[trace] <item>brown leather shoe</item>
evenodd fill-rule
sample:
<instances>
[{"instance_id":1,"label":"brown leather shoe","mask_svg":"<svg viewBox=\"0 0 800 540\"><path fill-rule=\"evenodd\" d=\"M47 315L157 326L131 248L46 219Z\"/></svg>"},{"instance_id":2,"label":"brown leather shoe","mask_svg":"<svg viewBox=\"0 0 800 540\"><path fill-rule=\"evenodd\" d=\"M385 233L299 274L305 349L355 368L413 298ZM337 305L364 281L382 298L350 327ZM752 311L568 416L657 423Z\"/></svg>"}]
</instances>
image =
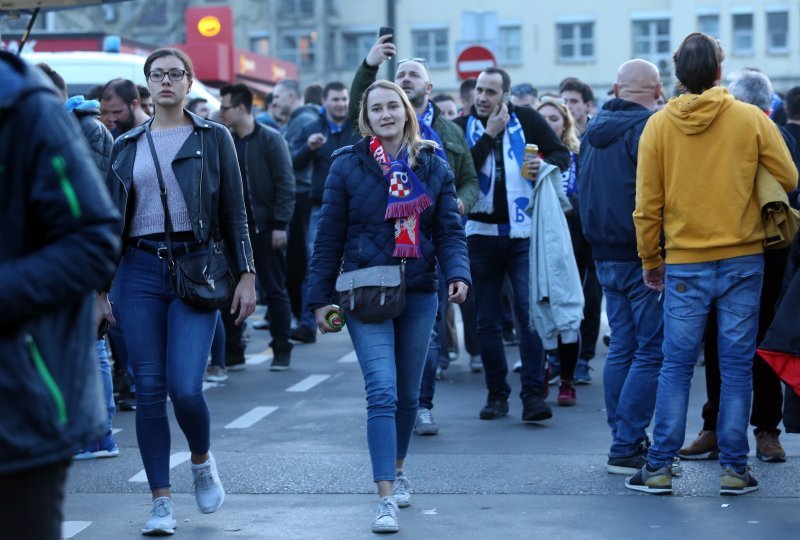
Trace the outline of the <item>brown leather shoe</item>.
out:
<instances>
[{"instance_id":1,"label":"brown leather shoe","mask_svg":"<svg viewBox=\"0 0 800 540\"><path fill-rule=\"evenodd\" d=\"M786 455L780 443L778 433L764 431L756 433L756 454L757 458L764 462L771 463L786 462Z\"/></svg>"},{"instance_id":2,"label":"brown leather shoe","mask_svg":"<svg viewBox=\"0 0 800 540\"><path fill-rule=\"evenodd\" d=\"M700 431L696 439L686 446L678 451L678 455L681 459L690 460L713 460L718 458L719 452L717 437L715 431L704 431Z\"/></svg>"}]
</instances>

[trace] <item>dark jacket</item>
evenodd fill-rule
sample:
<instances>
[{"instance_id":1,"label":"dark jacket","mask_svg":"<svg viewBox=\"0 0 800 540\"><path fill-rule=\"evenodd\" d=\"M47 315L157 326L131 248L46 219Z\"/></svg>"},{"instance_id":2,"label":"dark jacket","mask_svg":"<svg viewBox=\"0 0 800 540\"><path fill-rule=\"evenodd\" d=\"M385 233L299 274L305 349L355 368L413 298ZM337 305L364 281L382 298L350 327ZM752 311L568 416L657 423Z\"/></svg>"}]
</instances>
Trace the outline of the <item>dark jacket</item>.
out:
<instances>
[{"instance_id":1,"label":"dark jacket","mask_svg":"<svg viewBox=\"0 0 800 540\"><path fill-rule=\"evenodd\" d=\"M292 217L295 203L295 179L287 144L278 131L255 122L255 136L247 145L245 178L248 184L249 206L255 222L254 227L257 233L267 229L276 229L285 230Z\"/></svg>"},{"instance_id":2,"label":"dark jacket","mask_svg":"<svg viewBox=\"0 0 800 540\"><path fill-rule=\"evenodd\" d=\"M324 113L319 113L317 121L307 123L301 131L295 141L296 147L292 148L292 155L294 166L301 169L312 166L311 187L311 199L314 204L321 204L325 180L333 162L333 153L340 148L356 143L361 138L354 130L351 122L346 122L339 133L331 133L329 124ZM323 133L326 137L326 142L316 150L312 151L307 144L308 137L315 133Z\"/></svg>"},{"instance_id":3,"label":"dark jacket","mask_svg":"<svg viewBox=\"0 0 800 540\"><path fill-rule=\"evenodd\" d=\"M231 134L224 126L215 122L207 121L185 110L195 129L180 149L171 164L187 206L195 238L203 244L209 241L213 229L221 231L235 275L245 272L254 272L254 265L243 198L241 175ZM111 164L106 180L112 199L123 216L124 222L120 232L123 238L127 237L133 203L132 180L137 141L145 132L144 126L138 126L116 140L112 149Z\"/></svg>"},{"instance_id":4,"label":"dark jacket","mask_svg":"<svg viewBox=\"0 0 800 540\"><path fill-rule=\"evenodd\" d=\"M594 258L600 260L639 261L636 236L632 214L635 206L637 162L639 140L646 124L653 112L636 103L616 98L606 102L599 114L590 121L582 141L579 157L578 195L583 234L591 245Z\"/></svg>"},{"instance_id":5,"label":"dark jacket","mask_svg":"<svg viewBox=\"0 0 800 540\"><path fill-rule=\"evenodd\" d=\"M110 163L110 157L113 144L113 139L110 132L102 123L99 119L98 113L93 111L75 110L73 112L79 123L82 131L91 151L92 157L102 175L106 176Z\"/></svg>"},{"instance_id":6,"label":"dark jacket","mask_svg":"<svg viewBox=\"0 0 800 540\"><path fill-rule=\"evenodd\" d=\"M295 178L295 187L296 193L311 193L311 180L312 172L310 163L303 167L298 166L298 163L294 162L294 153L293 149L298 148L300 144L306 142L300 140L301 134L307 125L315 121L318 113L318 107L315 105L303 105L294 110L291 114L285 129L282 133L289 145L290 150L292 154Z\"/></svg>"},{"instance_id":7,"label":"dark jacket","mask_svg":"<svg viewBox=\"0 0 800 540\"><path fill-rule=\"evenodd\" d=\"M433 103L434 119L431 127L438 135L444 145L447 161L453 171L457 195L464 205L465 213L469 213L479 196L479 187L476 170L470 158L468 146L463 132L441 114L441 110ZM364 91L376 80L378 69L369 66L363 61L356 72L350 91L349 116L357 130L361 97Z\"/></svg>"},{"instance_id":8,"label":"dark jacket","mask_svg":"<svg viewBox=\"0 0 800 540\"><path fill-rule=\"evenodd\" d=\"M111 202L79 128L39 69L32 69L10 53L0 52L0 235L0 437L0 474L44 466L70 458L74 452L105 432L105 413L95 350L94 305L92 294L112 277L120 243L116 231L121 219Z\"/></svg>"},{"instance_id":9,"label":"dark jacket","mask_svg":"<svg viewBox=\"0 0 800 540\"><path fill-rule=\"evenodd\" d=\"M377 163L369 151L369 138L364 138L356 144L337 151L325 187L318 231L308 277L309 290L308 305L312 309L331 303L336 278L343 262L343 271L382 265L399 264L398 260L392 256L394 245L394 220L384 220L388 198L388 184ZM457 208L452 173L448 165L429 150L420 153L414 170L434 203L420 215L420 225L422 258L408 258L406 268L407 291L437 291L438 285L435 263L438 259L448 283L458 280L471 284L465 236Z\"/></svg>"}]
</instances>

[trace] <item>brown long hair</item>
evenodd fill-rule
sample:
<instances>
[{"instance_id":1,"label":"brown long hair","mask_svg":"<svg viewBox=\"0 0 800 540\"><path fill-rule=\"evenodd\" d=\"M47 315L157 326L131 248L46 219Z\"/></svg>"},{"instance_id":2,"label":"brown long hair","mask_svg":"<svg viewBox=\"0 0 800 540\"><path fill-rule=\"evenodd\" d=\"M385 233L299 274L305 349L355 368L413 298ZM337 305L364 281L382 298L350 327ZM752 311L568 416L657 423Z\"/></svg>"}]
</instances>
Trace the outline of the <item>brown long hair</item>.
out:
<instances>
[{"instance_id":1,"label":"brown long hair","mask_svg":"<svg viewBox=\"0 0 800 540\"><path fill-rule=\"evenodd\" d=\"M574 120L570 111L566 106L562 98L553 98L549 96L543 96L537 106L537 112L546 106L552 106L559 112L563 119L564 125L564 129L561 137L561 141L571 153L578 155L580 148L580 143L575 126Z\"/></svg>"},{"instance_id":2,"label":"brown long hair","mask_svg":"<svg viewBox=\"0 0 800 540\"><path fill-rule=\"evenodd\" d=\"M371 84L364 92L361 97L358 123L360 131L363 136L374 136L375 134L369 122L367 101L370 93L377 88L381 88L393 91L398 94L405 110L406 118L400 148L408 150L408 163L411 168L415 166L417 156L422 149L428 147L436 148L437 144L433 141L422 139L419 134L419 123L415 112L404 91L394 83L384 80L378 80Z\"/></svg>"}]
</instances>

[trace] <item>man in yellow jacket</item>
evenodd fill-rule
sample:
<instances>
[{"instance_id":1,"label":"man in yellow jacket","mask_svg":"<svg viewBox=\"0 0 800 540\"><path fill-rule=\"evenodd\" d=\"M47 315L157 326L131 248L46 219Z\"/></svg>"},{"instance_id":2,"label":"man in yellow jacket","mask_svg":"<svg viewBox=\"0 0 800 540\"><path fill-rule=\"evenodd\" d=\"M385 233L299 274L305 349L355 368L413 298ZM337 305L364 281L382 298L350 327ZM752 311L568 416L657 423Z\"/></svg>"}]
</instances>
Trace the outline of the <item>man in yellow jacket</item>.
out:
<instances>
[{"instance_id":1,"label":"man in yellow jacket","mask_svg":"<svg viewBox=\"0 0 800 540\"><path fill-rule=\"evenodd\" d=\"M664 293L664 358L657 391L653 438L646 466L626 481L626 487L648 493L667 494L672 492L673 461L684 440L690 383L710 305L716 304L719 329L719 358L722 381L720 412L717 426L721 468L720 495L738 495L759 489L747 466L748 443L747 430L752 388L752 371L764 264L763 251L764 230L755 189L756 169L761 163L788 192L797 185L797 170L776 126L754 106L736 101L725 88L718 86L724 54L718 42L705 34L695 33L688 35L674 55L675 74L687 93L671 100L664 109L651 117L643 132L639 147L634 219L645 284ZM662 230L665 238L666 265L659 242Z\"/></svg>"}]
</instances>

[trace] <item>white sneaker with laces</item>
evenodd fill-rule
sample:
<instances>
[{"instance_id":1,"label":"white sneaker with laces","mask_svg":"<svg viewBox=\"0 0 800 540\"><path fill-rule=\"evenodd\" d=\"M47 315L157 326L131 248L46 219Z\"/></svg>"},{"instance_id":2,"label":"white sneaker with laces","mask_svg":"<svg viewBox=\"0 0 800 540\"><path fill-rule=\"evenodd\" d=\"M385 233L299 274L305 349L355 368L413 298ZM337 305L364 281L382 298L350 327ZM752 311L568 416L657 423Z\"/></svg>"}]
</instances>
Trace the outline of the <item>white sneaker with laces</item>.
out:
<instances>
[{"instance_id":1,"label":"white sneaker with laces","mask_svg":"<svg viewBox=\"0 0 800 540\"><path fill-rule=\"evenodd\" d=\"M222 506L225 496L225 491L220 481L214 456L209 453L209 458L204 464L191 464L191 469L193 476L196 502L201 512L206 514L215 512Z\"/></svg>"},{"instance_id":2,"label":"white sneaker with laces","mask_svg":"<svg viewBox=\"0 0 800 540\"><path fill-rule=\"evenodd\" d=\"M396 473L396 478L393 483L393 492L394 500L398 507L402 508L410 506L411 502L411 483L402 471Z\"/></svg>"},{"instance_id":3,"label":"white sneaker with laces","mask_svg":"<svg viewBox=\"0 0 800 540\"><path fill-rule=\"evenodd\" d=\"M376 533L388 533L400 531L397 518L397 505L392 497L384 496L378 502L376 508L375 517L372 526L372 531Z\"/></svg>"},{"instance_id":4,"label":"white sneaker with laces","mask_svg":"<svg viewBox=\"0 0 800 540\"><path fill-rule=\"evenodd\" d=\"M159 497L153 500L152 507L147 521L145 525L142 529L143 534L149 536L159 536L172 535L177 524L172 513L172 500L168 497Z\"/></svg>"}]
</instances>

